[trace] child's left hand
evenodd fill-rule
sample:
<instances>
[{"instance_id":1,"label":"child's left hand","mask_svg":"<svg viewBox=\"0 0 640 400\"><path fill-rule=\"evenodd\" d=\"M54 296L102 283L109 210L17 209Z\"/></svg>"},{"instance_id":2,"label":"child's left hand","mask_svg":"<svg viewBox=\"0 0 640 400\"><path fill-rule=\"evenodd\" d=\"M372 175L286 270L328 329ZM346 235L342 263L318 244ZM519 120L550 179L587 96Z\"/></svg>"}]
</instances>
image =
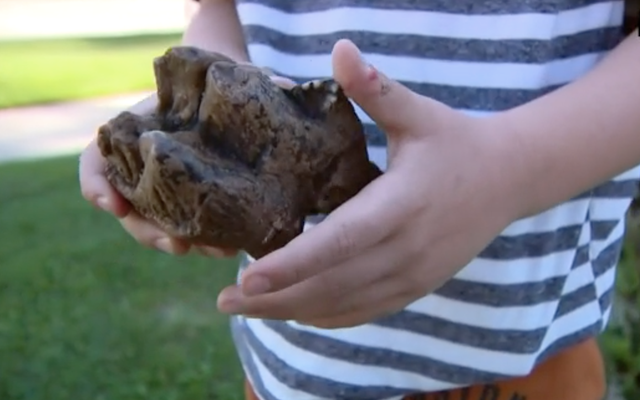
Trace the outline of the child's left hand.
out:
<instances>
[{"instance_id":1,"label":"child's left hand","mask_svg":"<svg viewBox=\"0 0 640 400\"><path fill-rule=\"evenodd\" d=\"M244 274L241 286L228 287L219 295L218 306L222 312L272 319L293 320L325 328L344 327L358 325L399 310L436 289L472 260L512 221L521 215L519 200L524 195L517 192L510 164L517 156L513 142L489 119L474 119L433 100L419 95L362 63L358 51L352 43L341 40L334 49L333 58L334 76L353 100L359 104L386 133L388 138L388 170L318 225L302 234L286 246L256 261Z\"/></svg>"}]
</instances>

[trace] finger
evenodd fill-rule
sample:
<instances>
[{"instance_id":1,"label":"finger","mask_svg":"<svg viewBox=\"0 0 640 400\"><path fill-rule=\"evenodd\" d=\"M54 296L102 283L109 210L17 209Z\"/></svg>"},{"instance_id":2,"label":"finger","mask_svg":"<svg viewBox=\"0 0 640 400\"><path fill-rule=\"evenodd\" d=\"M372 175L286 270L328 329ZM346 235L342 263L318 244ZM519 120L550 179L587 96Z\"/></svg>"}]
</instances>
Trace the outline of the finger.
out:
<instances>
[{"instance_id":1,"label":"finger","mask_svg":"<svg viewBox=\"0 0 640 400\"><path fill-rule=\"evenodd\" d=\"M302 324L315 326L321 328L336 328L357 326L400 310L407 306L415 297L414 286L404 286L402 280L399 276L380 280L359 290L346 298L334 298L324 295L313 297L313 301L308 303L309 307L300 307L300 296L309 296L303 286L287 289L288 293L266 295L259 301L255 301L245 312L237 312L229 314L241 314L249 318L256 318L278 320L294 320ZM218 306L221 312L229 313L224 308L229 304L219 297ZM227 296L234 291L233 287L229 287L222 292Z\"/></svg>"},{"instance_id":2,"label":"finger","mask_svg":"<svg viewBox=\"0 0 640 400\"><path fill-rule=\"evenodd\" d=\"M401 180L397 178L395 173L386 173L367 186L360 192L333 212L320 224L298 236L284 247L269 254L251 264L243 275L241 284L244 295L255 295L260 293L277 291L307 279L375 246L397 231L398 227L409 217L410 207L403 206L406 200L397 196L403 184Z\"/></svg>"},{"instance_id":3,"label":"finger","mask_svg":"<svg viewBox=\"0 0 640 400\"><path fill-rule=\"evenodd\" d=\"M373 304L384 299L393 299L403 290L398 279L390 279L386 281L381 280L358 288L343 296L333 296L318 290L319 286L312 287L314 283L306 281L275 293L270 293L259 297L244 297L239 288L231 286L222 291L219 296L218 307L220 311L227 314L242 315L253 318L284 320L317 320L328 319L338 315L350 314L361 312L361 308L369 308ZM358 275L351 278L358 279Z\"/></svg>"},{"instance_id":4,"label":"finger","mask_svg":"<svg viewBox=\"0 0 640 400\"><path fill-rule=\"evenodd\" d=\"M333 49L332 56L333 72L334 78L344 90L346 95L352 99L388 134L406 131L416 126L422 116L417 111L421 97L398 82L388 78L373 66L366 63L362 58L360 51L351 41L344 39L337 42Z\"/></svg>"},{"instance_id":5,"label":"finger","mask_svg":"<svg viewBox=\"0 0 640 400\"><path fill-rule=\"evenodd\" d=\"M296 82L290 79L284 77L278 76L272 76L271 78L274 83L279 86L286 89L289 89L295 86L296 86Z\"/></svg>"},{"instance_id":6,"label":"finger","mask_svg":"<svg viewBox=\"0 0 640 400\"><path fill-rule=\"evenodd\" d=\"M96 206L119 217L123 217L127 215L131 209L130 205L110 184L104 175L105 161L97 145L96 139L93 139L88 145L82 153L79 162L79 177L81 192L84 198Z\"/></svg>"},{"instance_id":7,"label":"finger","mask_svg":"<svg viewBox=\"0 0 640 400\"><path fill-rule=\"evenodd\" d=\"M372 249L361 256L349 259L304 281L278 291L257 296L245 296L240 287L232 287L220 294L219 298L221 311L230 314L242 314L265 318L287 319L314 318L322 317L336 313L347 312L352 303L350 299L384 280L386 289L382 291L382 295L386 295L394 285L397 291L402 291L401 282L393 277L398 274L397 268L402 259L398 260L397 254L393 252L394 240L389 240Z\"/></svg>"},{"instance_id":8,"label":"finger","mask_svg":"<svg viewBox=\"0 0 640 400\"><path fill-rule=\"evenodd\" d=\"M190 245L184 241L170 237L161 229L151 222L145 219L135 212L130 212L127 216L119 220L123 228L137 241L145 246L159 250L166 253L178 255L186 254L189 251Z\"/></svg>"}]
</instances>

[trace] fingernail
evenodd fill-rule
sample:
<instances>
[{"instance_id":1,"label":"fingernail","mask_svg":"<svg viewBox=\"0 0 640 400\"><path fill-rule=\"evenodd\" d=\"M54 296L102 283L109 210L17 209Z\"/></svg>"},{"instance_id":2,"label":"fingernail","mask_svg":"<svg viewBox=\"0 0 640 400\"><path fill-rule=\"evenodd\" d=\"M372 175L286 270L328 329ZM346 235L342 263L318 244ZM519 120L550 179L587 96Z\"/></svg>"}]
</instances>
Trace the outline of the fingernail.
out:
<instances>
[{"instance_id":1,"label":"fingernail","mask_svg":"<svg viewBox=\"0 0 640 400\"><path fill-rule=\"evenodd\" d=\"M109 202L107 198L103 196L101 196L96 199L96 203L102 210L106 211L110 211Z\"/></svg>"},{"instance_id":2,"label":"fingernail","mask_svg":"<svg viewBox=\"0 0 640 400\"><path fill-rule=\"evenodd\" d=\"M173 244L170 238L161 238L156 240L154 244L155 248L166 253L173 253Z\"/></svg>"},{"instance_id":3,"label":"fingernail","mask_svg":"<svg viewBox=\"0 0 640 400\"><path fill-rule=\"evenodd\" d=\"M250 296L263 294L269 291L271 287L270 282L266 278L259 276L254 276L252 277L248 277L242 284L243 294Z\"/></svg>"}]
</instances>

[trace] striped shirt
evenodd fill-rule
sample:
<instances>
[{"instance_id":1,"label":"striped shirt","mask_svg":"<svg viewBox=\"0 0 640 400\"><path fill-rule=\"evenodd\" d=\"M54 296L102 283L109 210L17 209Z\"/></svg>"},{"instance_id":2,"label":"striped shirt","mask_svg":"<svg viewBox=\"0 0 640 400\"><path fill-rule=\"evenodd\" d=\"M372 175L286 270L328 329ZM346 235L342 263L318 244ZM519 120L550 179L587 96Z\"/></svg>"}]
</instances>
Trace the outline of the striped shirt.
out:
<instances>
[{"instance_id":1,"label":"striped shirt","mask_svg":"<svg viewBox=\"0 0 640 400\"><path fill-rule=\"evenodd\" d=\"M551 355L586 338L599 334L606 326L611 310L615 271L621 250L625 213L636 191L640 168L635 168L565 203L532 217L514 222L477 257L444 286L397 313L355 328L324 330L289 322L233 317L232 332L245 371L261 400L396 399L414 392L431 392L525 375ZM239 0L237 5L252 62L300 82L331 76L330 51L339 38L349 38L358 45L369 62L411 89L478 118L526 103L582 76L622 39L623 1L595 0ZM370 156L383 170L386 166L385 137L361 110L357 110L366 127ZM250 260L245 257L240 273Z\"/></svg>"}]
</instances>

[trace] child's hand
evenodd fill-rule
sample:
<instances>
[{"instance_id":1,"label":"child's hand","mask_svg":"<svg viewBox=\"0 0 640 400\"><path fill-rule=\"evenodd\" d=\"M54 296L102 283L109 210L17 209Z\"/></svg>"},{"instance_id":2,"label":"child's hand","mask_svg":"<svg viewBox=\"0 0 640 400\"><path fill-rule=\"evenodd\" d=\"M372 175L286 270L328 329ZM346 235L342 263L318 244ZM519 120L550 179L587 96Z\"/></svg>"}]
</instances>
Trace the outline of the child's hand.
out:
<instances>
[{"instance_id":1,"label":"child's hand","mask_svg":"<svg viewBox=\"0 0 640 400\"><path fill-rule=\"evenodd\" d=\"M517 154L505 138L503 127L496 127L491 119L474 119L426 97L420 96L363 63L355 46L346 40L335 45L333 56L334 76L352 99L357 102L386 133L388 140L388 167L386 172L318 225L302 234L287 245L250 265L243 275L241 285L228 287L219 295L218 306L224 312L268 319L296 320L302 323L328 328L352 326L372 321L378 317L395 312L436 289L479 254L521 212L509 163Z\"/></svg>"},{"instance_id":2,"label":"child's hand","mask_svg":"<svg viewBox=\"0 0 640 400\"><path fill-rule=\"evenodd\" d=\"M133 210L129 202L122 197L109 183L104 175L105 160L102 156L94 138L82 153L80 158L79 175L81 190L83 197L96 206L116 216L125 230L141 244L169 253L178 255L187 253L191 247L187 242L171 237L152 222L143 218ZM195 249L203 255L221 257L231 257L238 253L236 249L222 249L210 247L196 246ZM150 113L155 109L157 99L152 95L132 108L131 111L140 114ZM293 82L282 77L271 76L275 83L284 87L293 86Z\"/></svg>"}]
</instances>

